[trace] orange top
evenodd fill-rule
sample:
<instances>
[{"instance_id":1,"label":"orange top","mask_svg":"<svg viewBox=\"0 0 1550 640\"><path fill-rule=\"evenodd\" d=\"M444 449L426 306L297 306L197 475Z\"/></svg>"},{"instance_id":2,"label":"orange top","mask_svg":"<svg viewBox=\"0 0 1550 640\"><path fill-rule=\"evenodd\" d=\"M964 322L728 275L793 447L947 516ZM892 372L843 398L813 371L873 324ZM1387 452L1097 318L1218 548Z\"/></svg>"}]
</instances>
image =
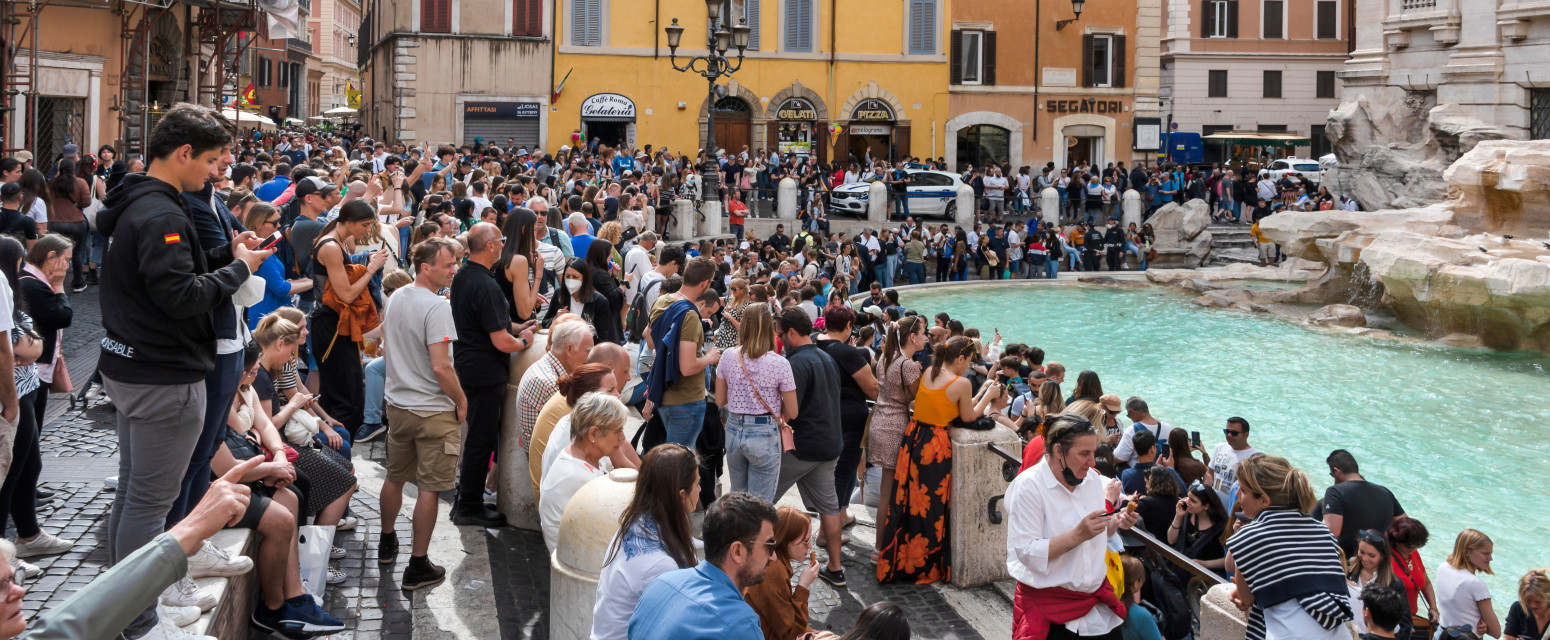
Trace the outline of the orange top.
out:
<instances>
[{"instance_id":1,"label":"orange top","mask_svg":"<svg viewBox=\"0 0 1550 640\"><path fill-rule=\"evenodd\" d=\"M962 376L956 376L940 389L931 389L923 384L919 387L915 401L914 417L917 421L937 426L948 426L951 422L959 417L959 409L957 404L948 398L945 390Z\"/></svg>"}]
</instances>

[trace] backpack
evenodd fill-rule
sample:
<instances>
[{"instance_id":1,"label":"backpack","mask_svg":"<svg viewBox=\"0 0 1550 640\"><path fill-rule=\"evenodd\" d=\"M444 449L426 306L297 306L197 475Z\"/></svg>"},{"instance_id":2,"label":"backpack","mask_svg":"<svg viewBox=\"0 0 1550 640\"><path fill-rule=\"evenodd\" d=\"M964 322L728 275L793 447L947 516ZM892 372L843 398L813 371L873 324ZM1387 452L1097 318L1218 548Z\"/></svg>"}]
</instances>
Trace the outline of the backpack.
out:
<instances>
[{"instance_id":1,"label":"backpack","mask_svg":"<svg viewBox=\"0 0 1550 640\"><path fill-rule=\"evenodd\" d=\"M1185 596L1186 586L1177 574L1153 552L1147 551L1139 555L1146 572L1146 582L1143 588L1143 600L1157 617L1159 630L1166 640L1179 640L1188 636L1192 631L1192 613Z\"/></svg>"},{"instance_id":2,"label":"backpack","mask_svg":"<svg viewBox=\"0 0 1550 640\"><path fill-rule=\"evenodd\" d=\"M630 305L625 322L626 340L639 340L649 323L649 315L650 309L646 306L649 293L664 280L657 280L647 284L636 294Z\"/></svg>"}]
</instances>

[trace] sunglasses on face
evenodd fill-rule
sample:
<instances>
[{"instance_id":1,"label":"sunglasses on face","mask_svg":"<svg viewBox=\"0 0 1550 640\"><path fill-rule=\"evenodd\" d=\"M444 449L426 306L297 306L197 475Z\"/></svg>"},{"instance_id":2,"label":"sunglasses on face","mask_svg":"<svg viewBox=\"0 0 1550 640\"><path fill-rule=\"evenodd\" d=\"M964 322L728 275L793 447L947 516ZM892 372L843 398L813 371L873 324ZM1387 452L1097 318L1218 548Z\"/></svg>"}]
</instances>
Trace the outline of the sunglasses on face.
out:
<instances>
[{"instance_id":1,"label":"sunglasses on face","mask_svg":"<svg viewBox=\"0 0 1550 640\"><path fill-rule=\"evenodd\" d=\"M1229 436L1234 436L1234 437L1238 436L1242 434L1242 432L1238 430L1227 429L1223 429L1223 433Z\"/></svg>"}]
</instances>

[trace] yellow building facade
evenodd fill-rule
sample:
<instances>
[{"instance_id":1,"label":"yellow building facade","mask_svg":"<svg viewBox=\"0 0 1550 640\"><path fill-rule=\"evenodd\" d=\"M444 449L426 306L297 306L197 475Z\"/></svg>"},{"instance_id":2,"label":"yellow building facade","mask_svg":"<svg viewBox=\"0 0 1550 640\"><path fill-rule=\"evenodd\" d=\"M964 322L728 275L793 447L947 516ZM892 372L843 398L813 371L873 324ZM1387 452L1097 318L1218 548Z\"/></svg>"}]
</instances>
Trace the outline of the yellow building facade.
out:
<instances>
[{"instance_id":1,"label":"yellow building facade","mask_svg":"<svg viewBox=\"0 0 1550 640\"><path fill-rule=\"evenodd\" d=\"M708 20L704 0L664 0L656 3L625 0L557 0L555 26L558 33L553 80L557 94L548 113L549 146L555 148L583 135L614 147L668 147L671 152L693 156L705 143L708 123L714 109L716 145L732 153L773 149L817 157L823 162L941 156L948 112L947 27L951 8L948 0L724 0L723 14L747 20L752 31L741 68L730 78L717 82L724 88L713 101L703 76L672 69L664 28L676 18L685 31L676 58L679 65L704 54ZM839 133L830 135L830 124L840 125Z\"/></svg>"}]
</instances>

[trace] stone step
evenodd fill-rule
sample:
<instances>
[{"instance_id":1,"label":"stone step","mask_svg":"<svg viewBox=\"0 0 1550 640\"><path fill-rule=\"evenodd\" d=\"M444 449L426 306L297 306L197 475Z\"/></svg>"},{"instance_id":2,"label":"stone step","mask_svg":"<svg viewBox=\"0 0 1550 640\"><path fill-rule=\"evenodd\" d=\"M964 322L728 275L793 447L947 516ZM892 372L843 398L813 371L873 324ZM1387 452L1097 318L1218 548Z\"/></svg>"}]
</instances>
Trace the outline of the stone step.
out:
<instances>
[{"instance_id":1,"label":"stone step","mask_svg":"<svg viewBox=\"0 0 1550 640\"><path fill-rule=\"evenodd\" d=\"M202 591L215 595L219 603L209 611L204 613L198 621L184 628L187 632L219 638L247 638L251 617L259 597L259 588L256 568L245 574L233 577L200 578L195 581ZM257 535L252 529L225 529L212 536L209 542L233 556L244 555L256 558L257 546Z\"/></svg>"},{"instance_id":2,"label":"stone step","mask_svg":"<svg viewBox=\"0 0 1550 640\"><path fill-rule=\"evenodd\" d=\"M1214 248L1207 260L1208 266L1222 266L1235 263L1259 264L1259 255L1257 250L1252 248L1232 248L1226 249Z\"/></svg>"}]
</instances>

